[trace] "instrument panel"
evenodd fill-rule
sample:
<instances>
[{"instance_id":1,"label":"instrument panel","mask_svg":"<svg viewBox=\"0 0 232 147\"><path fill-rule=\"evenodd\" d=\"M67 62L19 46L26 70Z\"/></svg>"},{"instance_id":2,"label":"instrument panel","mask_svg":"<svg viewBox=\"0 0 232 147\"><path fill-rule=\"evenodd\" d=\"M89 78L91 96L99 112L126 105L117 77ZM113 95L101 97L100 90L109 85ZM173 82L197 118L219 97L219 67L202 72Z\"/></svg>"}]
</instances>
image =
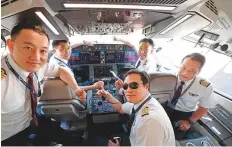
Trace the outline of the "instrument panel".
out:
<instances>
[{"instance_id":1,"label":"instrument panel","mask_svg":"<svg viewBox=\"0 0 232 147\"><path fill-rule=\"evenodd\" d=\"M90 85L99 80L104 81L105 85L104 84L104 89L109 91L112 95L120 101L123 102L124 100L118 93L118 88L117 90L114 84L115 82L114 76L110 72L110 70L114 71L121 79L123 76L129 69L133 68L138 58L137 52L130 47L126 45L120 44L97 44L93 46L86 46L84 45L73 49L71 55L69 62L74 73L75 77L77 81L80 86L85 86L85 84ZM108 101L103 98L96 97L97 90L92 90L91 94L88 96L87 105L90 113L95 114L99 114L116 112Z\"/></svg>"},{"instance_id":2,"label":"instrument panel","mask_svg":"<svg viewBox=\"0 0 232 147\"><path fill-rule=\"evenodd\" d=\"M98 45L90 46L81 46L73 49L71 54L70 61L69 61L71 65L82 64L98 64L117 63L128 63L135 64L138 58L136 51L134 50L130 47L126 45L118 44L96 44Z\"/></svg>"}]
</instances>

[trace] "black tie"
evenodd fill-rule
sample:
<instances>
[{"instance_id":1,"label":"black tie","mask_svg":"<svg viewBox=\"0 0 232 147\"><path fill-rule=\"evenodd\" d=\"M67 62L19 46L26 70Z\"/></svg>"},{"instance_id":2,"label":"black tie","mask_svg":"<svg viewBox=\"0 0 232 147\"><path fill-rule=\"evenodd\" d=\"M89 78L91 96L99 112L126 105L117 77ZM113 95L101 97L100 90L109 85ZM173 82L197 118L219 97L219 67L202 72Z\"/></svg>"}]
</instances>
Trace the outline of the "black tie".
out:
<instances>
[{"instance_id":1,"label":"black tie","mask_svg":"<svg viewBox=\"0 0 232 147\"><path fill-rule=\"evenodd\" d=\"M127 125L128 133L127 131L128 135L129 135L131 131L131 128L133 124L135 117L136 112L133 106L131 114L129 116L129 120L127 121Z\"/></svg>"},{"instance_id":2,"label":"black tie","mask_svg":"<svg viewBox=\"0 0 232 147\"><path fill-rule=\"evenodd\" d=\"M36 126L38 126L38 119L36 114L37 102L37 95L35 93L31 92L30 91L31 103L32 115L33 121ZM28 83L31 87L33 91L34 90L35 92L35 88L33 80L33 75L35 74L31 73L30 73L28 77Z\"/></svg>"},{"instance_id":3,"label":"black tie","mask_svg":"<svg viewBox=\"0 0 232 147\"><path fill-rule=\"evenodd\" d=\"M135 114L136 112L133 106L132 111L132 112L129 116L129 123L131 126L129 127L131 127L133 123L135 118Z\"/></svg>"},{"instance_id":4,"label":"black tie","mask_svg":"<svg viewBox=\"0 0 232 147\"><path fill-rule=\"evenodd\" d=\"M177 90L176 90L173 98L171 102L173 105L177 105L176 104L181 94L183 87L184 83L185 84L182 80L181 83Z\"/></svg>"},{"instance_id":5,"label":"black tie","mask_svg":"<svg viewBox=\"0 0 232 147\"><path fill-rule=\"evenodd\" d=\"M141 63L141 60L139 60L137 64L136 63L135 68L138 68Z\"/></svg>"}]
</instances>

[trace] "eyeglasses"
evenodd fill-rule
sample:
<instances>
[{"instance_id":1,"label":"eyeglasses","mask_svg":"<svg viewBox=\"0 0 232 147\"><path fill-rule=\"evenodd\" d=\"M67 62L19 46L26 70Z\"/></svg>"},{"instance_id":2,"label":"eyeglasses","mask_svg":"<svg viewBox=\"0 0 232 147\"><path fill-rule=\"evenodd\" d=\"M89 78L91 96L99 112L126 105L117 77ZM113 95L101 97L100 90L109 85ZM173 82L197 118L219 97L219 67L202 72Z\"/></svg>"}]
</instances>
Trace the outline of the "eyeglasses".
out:
<instances>
[{"instance_id":1,"label":"eyeglasses","mask_svg":"<svg viewBox=\"0 0 232 147\"><path fill-rule=\"evenodd\" d=\"M129 86L131 89L137 89L139 86L139 84L144 84L142 83L132 82L128 84L127 83L123 83L123 89L126 90L128 89Z\"/></svg>"}]
</instances>

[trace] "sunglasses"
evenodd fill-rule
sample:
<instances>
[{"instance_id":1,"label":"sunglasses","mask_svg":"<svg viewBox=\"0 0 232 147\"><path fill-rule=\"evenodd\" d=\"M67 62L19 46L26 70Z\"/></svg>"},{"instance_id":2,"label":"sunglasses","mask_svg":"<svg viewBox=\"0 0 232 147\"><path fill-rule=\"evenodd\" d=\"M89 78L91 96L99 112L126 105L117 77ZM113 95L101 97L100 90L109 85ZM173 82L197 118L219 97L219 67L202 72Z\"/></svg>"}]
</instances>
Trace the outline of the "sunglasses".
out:
<instances>
[{"instance_id":1,"label":"sunglasses","mask_svg":"<svg viewBox=\"0 0 232 147\"><path fill-rule=\"evenodd\" d=\"M123 83L123 89L126 90L128 89L129 86L131 89L137 89L139 86L139 84L144 84L142 83L132 82L128 84L127 83Z\"/></svg>"}]
</instances>

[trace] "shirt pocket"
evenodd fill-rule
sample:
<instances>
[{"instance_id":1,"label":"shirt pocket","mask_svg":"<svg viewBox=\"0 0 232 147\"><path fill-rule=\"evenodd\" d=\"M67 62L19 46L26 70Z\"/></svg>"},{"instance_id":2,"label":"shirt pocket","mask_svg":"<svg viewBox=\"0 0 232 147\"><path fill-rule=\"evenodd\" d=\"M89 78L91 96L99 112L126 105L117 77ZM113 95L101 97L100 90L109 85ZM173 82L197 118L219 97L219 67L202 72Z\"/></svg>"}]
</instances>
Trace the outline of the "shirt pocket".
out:
<instances>
[{"instance_id":1,"label":"shirt pocket","mask_svg":"<svg viewBox=\"0 0 232 147\"><path fill-rule=\"evenodd\" d=\"M185 93L187 94L184 99L183 101L187 107L195 107L198 103L200 98L200 94L197 92L190 92L192 91Z\"/></svg>"},{"instance_id":2,"label":"shirt pocket","mask_svg":"<svg viewBox=\"0 0 232 147\"><path fill-rule=\"evenodd\" d=\"M3 101L2 99L1 109L1 113L3 114L7 114L18 109L19 108L23 105L25 104L26 96L25 98L26 93L22 91L21 92L19 91L13 91L15 92L11 91L13 92L9 93L8 94L4 99ZM15 94L16 93L18 94Z\"/></svg>"}]
</instances>

